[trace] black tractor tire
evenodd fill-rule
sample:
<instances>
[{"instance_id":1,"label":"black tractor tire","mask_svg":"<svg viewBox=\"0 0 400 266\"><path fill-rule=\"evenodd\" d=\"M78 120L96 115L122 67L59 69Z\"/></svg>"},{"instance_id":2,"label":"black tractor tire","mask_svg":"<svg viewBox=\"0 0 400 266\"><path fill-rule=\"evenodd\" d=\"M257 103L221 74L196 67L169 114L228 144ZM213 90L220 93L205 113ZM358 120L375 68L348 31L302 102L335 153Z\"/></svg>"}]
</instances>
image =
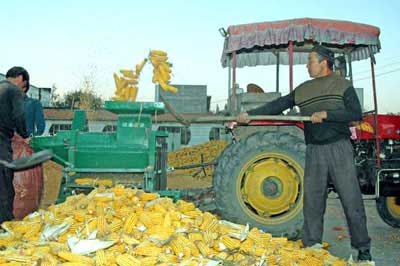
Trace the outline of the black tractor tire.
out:
<instances>
[{"instance_id":1,"label":"black tractor tire","mask_svg":"<svg viewBox=\"0 0 400 266\"><path fill-rule=\"evenodd\" d=\"M396 228L400 228L400 201L398 197L384 197L382 196L377 199L376 204L377 210L379 215L385 223L386 223L391 226Z\"/></svg>"},{"instance_id":2,"label":"black tractor tire","mask_svg":"<svg viewBox=\"0 0 400 266\"><path fill-rule=\"evenodd\" d=\"M223 151L218 159L218 164L214 172L213 183L213 188L215 192L215 201L218 213L222 219L241 224L248 224L252 227L256 227L275 236L285 236L292 240L300 238L303 221L302 209L303 205L303 183L305 156L305 144L303 140L285 132L257 132L229 146ZM284 182L279 185L280 201L286 201L282 195L287 195L288 187L292 192L290 198L296 200L292 200L287 210L283 209L280 213L272 215L255 202L265 202L264 200L275 200L276 194L268 194L272 191L276 193L276 190L269 190L271 183L264 185L270 177L262 175L274 167L274 163L279 164L284 171L286 166L290 177L279 174ZM255 210L252 205L246 202L253 193L244 193L244 185L246 189L257 188L258 197L254 197L253 203L259 208ZM266 162L273 165L270 168L267 164L264 168L253 169ZM257 186L254 186L253 180L258 180ZM258 177L253 177L255 172Z\"/></svg>"}]
</instances>

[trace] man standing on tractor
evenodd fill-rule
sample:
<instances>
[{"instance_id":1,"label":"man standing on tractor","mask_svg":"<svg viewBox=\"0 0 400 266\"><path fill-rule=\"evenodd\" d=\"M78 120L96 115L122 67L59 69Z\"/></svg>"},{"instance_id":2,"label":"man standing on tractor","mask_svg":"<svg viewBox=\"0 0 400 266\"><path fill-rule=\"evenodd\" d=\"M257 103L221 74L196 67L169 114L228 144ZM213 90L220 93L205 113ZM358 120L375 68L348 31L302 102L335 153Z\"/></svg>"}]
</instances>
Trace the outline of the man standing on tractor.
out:
<instances>
[{"instance_id":1,"label":"man standing on tractor","mask_svg":"<svg viewBox=\"0 0 400 266\"><path fill-rule=\"evenodd\" d=\"M23 105L23 101L22 90L27 86L29 86L29 74L23 67L12 67L6 74L6 80L0 82L0 160L11 161L12 159L12 152L11 141L15 130L22 138L27 138L28 134L26 130L26 126ZM15 193L13 183L13 179L14 175L12 170L5 167L0 167L0 224L14 218L13 213L13 205Z\"/></svg>"},{"instance_id":2,"label":"man standing on tractor","mask_svg":"<svg viewBox=\"0 0 400 266\"><path fill-rule=\"evenodd\" d=\"M274 115L279 114L283 111L294 106L298 106L302 115L311 116L311 122L304 122L304 131L306 146L306 155L304 181L304 206L303 210L304 222L302 236L303 244L307 247L322 243L323 231L323 222L327 199L328 183L332 182L338 192L345 214L351 238L351 247L358 249L358 261L364 261L371 260L370 249L370 238L367 230L365 210L354 164L353 149L349 138L351 134L348 126L349 122L362 120L362 113L359 101L351 82L332 72L335 59L332 51L320 45L315 45L308 57L307 69L312 79L303 83L290 93L258 108L239 114L238 122L249 123L248 115Z\"/></svg>"}]
</instances>

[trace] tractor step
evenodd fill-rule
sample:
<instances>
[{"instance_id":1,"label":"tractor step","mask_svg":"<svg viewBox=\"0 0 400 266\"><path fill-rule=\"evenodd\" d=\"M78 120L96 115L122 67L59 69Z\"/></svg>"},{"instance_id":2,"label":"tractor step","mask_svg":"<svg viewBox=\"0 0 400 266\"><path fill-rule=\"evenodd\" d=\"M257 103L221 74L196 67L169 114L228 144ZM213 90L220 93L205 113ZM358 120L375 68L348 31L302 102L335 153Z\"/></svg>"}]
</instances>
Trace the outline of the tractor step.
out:
<instances>
[{"instance_id":1,"label":"tractor step","mask_svg":"<svg viewBox=\"0 0 400 266\"><path fill-rule=\"evenodd\" d=\"M396 179L396 180L391 179L388 180L380 181L379 186L379 194L380 196L391 197L399 197L400 195L400 180Z\"/></svg>"}]
</instances>

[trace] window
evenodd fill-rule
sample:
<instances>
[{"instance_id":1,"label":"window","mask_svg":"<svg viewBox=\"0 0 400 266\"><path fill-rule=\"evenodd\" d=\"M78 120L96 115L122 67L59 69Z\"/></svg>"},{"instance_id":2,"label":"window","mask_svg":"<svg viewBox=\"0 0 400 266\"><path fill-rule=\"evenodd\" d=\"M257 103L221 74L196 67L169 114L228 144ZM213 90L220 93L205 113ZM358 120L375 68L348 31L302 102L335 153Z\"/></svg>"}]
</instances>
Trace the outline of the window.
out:
<instances>
[{"instance_id":1,"label":"window","mask_svg":"<svg viewBox=\"0 0 400 266\"><path fill-rule=\"evenodd\" d=\"M187 127L183 128L181 128L181 143L182 145L186 145L190 142L191 136L191 132L189 128Z\"/></svg>"},{"instance_id":2,"label":"window","mask_svg":"<svg viewBox=\"0 0 400 266\"><path fill-rule=\"evenodd\" d=\"M210 141L215 140L220 140L220 130L222 129L215 127L214 127L210 129L209 135L209 139Z\"/></svg>"},{"instance_id":3,"label":"window","mask_svg":"<svg viewBox=\"0 0 400 266\"><path fill-rule=\"evenodd\" d=\"M169 133L170 134L175 134L180 135L180 141L182 145L186 145L190 142L191 136L191 132L189 127L184 127L166 126L161 126L157 129L160 131L164 131Z\"/></svg>"},{"instance_id":4,"label":"window","mask_svg":"<svg viewBox=\"0 0 400 266\"><path fill-rule=\"evenodd\" d=\"M107 125L103 128L102 132L116 132L117 130L117 126L115 125Z\"/></svg>"},{"instance_id":5,"label":"window","mask_svg":"<svg viewBox=\"0 0 400 266\"><path fill-rule=\"evenodd\" d=\"M52 124L49 130L49 134L51 135L55 135L58 131L63 130L71 130L72 126L72 124Z\"/></svg>"}]
</instances>

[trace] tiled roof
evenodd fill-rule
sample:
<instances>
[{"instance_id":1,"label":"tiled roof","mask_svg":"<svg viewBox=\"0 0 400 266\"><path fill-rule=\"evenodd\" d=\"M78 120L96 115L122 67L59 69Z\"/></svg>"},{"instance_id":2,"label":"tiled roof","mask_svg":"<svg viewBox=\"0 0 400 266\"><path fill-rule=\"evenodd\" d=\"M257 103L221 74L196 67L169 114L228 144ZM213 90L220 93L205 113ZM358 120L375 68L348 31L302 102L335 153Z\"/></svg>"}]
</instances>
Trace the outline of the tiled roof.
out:
<instances>
[{"instance_id":1,"label":"tiled roof","mask_svg":"<svg viewBox=\"0 0 400 266\"><path fill-rule=\"evenodd\" d=\"M72 120L74 116L74 110L62 109L45 108L44 111L44 115L46 120ZM88 121L110 121L117 120L117 115L105 110L90 110L86 113Z\"/></svg>"}]
</instances>

